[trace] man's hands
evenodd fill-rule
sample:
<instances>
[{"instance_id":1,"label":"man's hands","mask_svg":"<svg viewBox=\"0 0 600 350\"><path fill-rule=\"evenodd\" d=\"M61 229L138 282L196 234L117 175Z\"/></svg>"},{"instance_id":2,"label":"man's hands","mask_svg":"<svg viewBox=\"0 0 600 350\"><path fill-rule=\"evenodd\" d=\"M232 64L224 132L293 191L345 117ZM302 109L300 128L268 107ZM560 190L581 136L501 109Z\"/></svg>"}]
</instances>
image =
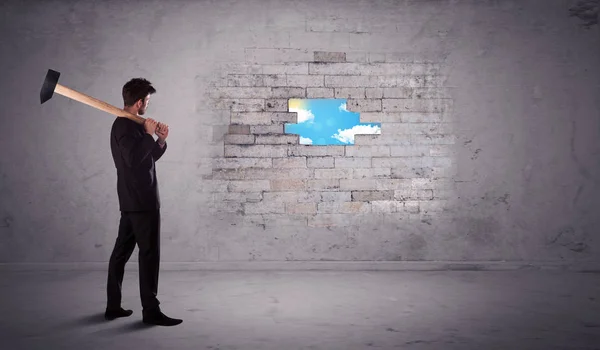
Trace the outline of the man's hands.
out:
<instances>
[{"instance_id":1,"label":"man's hands","mask_svg":"<svg viewBox=\"0 0 600 350\"><path fill-rule=\"evenodd\" d=\"M158 141L161 143L163 143L165 142L167 137L168 137L169 132L169 128L167 124L161 123L159 122L155 132L158 137Z\"/></svg>"},{"instance_id":2,"label":"man's hands","mask_svg":"<svg viewBox=\"0 0 600 350\"><path fill-rule=\"evenodd\" d=\"M156 131L157 127L157 123L154 119L148 118L144 121L143 127L144 125L145 132L151 135L153 135Z\"/></svg>"},{"instance_id":3,"label":"man's hands","mask_svg":"<svg viewBox=\"0 0 600 350\"><path fill-rule=\"evenodd\" d=\"M158 122L151 118L147 118L144 123L145 132L151 135L156 134L159 142L164 144L169 133L169 128L167 124L162 123Z\"/></svg>"}]
</instances>

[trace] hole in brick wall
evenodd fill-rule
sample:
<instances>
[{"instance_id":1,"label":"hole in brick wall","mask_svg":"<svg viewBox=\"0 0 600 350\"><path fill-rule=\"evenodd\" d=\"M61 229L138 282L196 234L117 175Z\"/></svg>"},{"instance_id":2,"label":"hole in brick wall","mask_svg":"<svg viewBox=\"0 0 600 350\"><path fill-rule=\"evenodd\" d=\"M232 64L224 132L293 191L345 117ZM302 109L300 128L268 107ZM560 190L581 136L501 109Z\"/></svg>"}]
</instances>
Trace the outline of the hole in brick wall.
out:
<instances>
[{"instance_id":1,"label":"hole in brick wall","mask_svg":"<svg viewBox=\"0 0 600 350\"><path fill-rule=\"evenodd\" d=\"M360 123L360 114L357 112L351 112L346 109L346 99L290 99L288 102L288 108L289 112L296 112L298 116L297 124L285 124L285 134L296 134L300 135L300 144L309 145L354 145L354 135L359 134L381 134L381 123Z\"/></svg>"}]
</instances>

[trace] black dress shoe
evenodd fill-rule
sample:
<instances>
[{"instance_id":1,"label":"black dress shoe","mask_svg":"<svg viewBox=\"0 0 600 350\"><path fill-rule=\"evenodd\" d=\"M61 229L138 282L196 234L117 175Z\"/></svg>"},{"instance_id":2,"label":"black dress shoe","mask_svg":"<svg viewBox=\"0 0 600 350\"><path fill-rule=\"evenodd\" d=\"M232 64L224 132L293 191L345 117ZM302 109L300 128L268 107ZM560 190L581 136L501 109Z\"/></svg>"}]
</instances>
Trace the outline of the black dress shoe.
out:
<instances>
[{"instance_id":1,"label":"black dress shoe","mask_svg":"<svg viewBox=\"0 0 600 350\"><path fill-rule=\"evenodd\" d=\"M162 313L160 309L156 309L151 311L143 311L143 323L151 325L168 326L174 326L182 323L184 320L171 318Z\"/></svg>"},{"instance_id":2,"label":"black dress shoe","mask_svg":"<svg viewBox=\"0 0 600 350\"><path fill-rule=\"evenodd\" d=\"M123 308L115 309L109 309L107 308L105 312L105 319L108 320L113 320L117 318L131 316L133 312L132 310L124 310Z\"/></svg>"}]
</instances>

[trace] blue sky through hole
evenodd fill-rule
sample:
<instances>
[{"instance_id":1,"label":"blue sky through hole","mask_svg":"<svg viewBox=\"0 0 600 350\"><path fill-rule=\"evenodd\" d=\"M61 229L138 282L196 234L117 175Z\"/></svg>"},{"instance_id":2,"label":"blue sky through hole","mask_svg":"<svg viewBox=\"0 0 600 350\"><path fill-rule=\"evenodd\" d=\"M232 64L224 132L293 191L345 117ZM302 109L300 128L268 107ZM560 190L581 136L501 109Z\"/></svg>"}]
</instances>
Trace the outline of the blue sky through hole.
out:
<instances>
[{"instance_id":1,"label":"blue sky through hole","mask_svg":"<svg viewBox=\"0 0 600 350\"><path fill-rule=\"evenodd\" d=\"M381 123L360 123L359 113L355 112L349 112L346 108L346 99L290 99L288 103L289 112L296 112L298 115L298 124L285 124L285 134L296 134L300 135L300 144L309 145L350 145L354 144L354 135L359 134L381 134Z\"/></svg>"}]
</instances>

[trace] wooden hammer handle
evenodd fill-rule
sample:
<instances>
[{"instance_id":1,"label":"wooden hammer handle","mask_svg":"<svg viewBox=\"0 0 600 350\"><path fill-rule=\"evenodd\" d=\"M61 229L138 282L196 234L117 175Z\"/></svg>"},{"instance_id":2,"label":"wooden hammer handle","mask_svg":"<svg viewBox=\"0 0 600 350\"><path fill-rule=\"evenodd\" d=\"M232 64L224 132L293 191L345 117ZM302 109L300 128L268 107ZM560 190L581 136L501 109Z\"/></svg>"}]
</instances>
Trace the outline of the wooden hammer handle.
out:
<instances>
[{"instance_id":1,"label":"wooden hammer handle","mask_svg":"<svg viewBox=\"0 0 600 350\"><path fill-rule=\"evenodd\" d=\"M111 105L105 102L84 94L76 91L64 86L57 83L54 92L64 96L75 100L80 102L91 106L103 111L114 115L120 117L125 117L130 119L138 123L143 125L145 121L145 118L135 115L124 110Z\"/></svg>"}]
</instances>

